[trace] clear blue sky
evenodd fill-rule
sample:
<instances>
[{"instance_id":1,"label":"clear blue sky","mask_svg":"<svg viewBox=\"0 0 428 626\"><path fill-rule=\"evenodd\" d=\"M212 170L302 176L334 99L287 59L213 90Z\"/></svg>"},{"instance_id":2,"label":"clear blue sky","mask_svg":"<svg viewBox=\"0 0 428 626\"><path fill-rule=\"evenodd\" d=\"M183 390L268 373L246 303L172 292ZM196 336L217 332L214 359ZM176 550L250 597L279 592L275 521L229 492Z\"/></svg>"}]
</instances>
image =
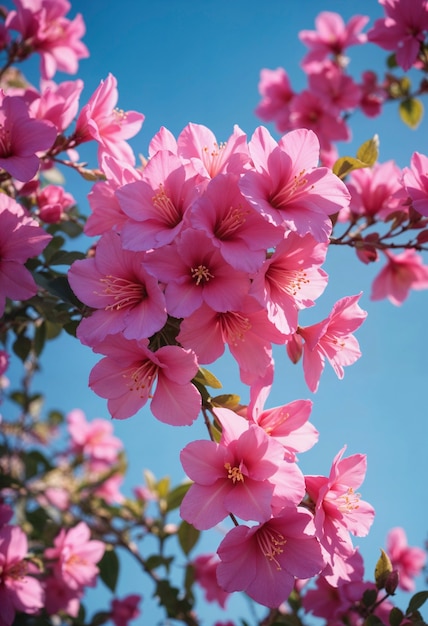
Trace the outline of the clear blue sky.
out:
<instances>
[{"instance_id":1,"label":"clear blue sky","mask_svg":"<svg viewBox=\"0 0 428 626\"><path fill-rule=\"evenodd\" d=\"M320 10L338 11L347 21L358 5L345 0L319 2L314 0L270 0L264 3L253 0L167 0L110 2L73 0L71 16L81 11L88 29L84 40L92 56L81 62L79 75L85 82L82 105L110 71L117 77L120 95L119 108L139 110L147 116L140 135L131 142L135 150L145 155L150 138L163 125L177 135L189 121L209 126L221 141L226 140L236 122L249 136L260 123L253 112L259 100L257 88L261 68L285 67L297 92L305 87L306 79L298 64L306 50L297 37L298 30L314 28L314 18ZM363 291L360 303L369 316L357 335L364 356L346 371L344 380L339 381L327 365L317 394L310 394L304 383L301 366L291 366L283 349L276 350L276 376L269 407L306 397L315 401L311 420L321 433L318 446L300 457L303 472L327 474L333 457L346 442L349 454L360 452L368 454L368 474L360 492L376 508L376 518L368 539L355 540L364 557L369 578L390 527L405 526L410 544L422 546L428 534L426 498L428 423L426 392L428 380L427 292L414 292L400 309L387 302L370 302L370 283L381 266L364 267L349 249L332 249L325 267L330 277L329 287L309 315L301 319L304 324L323 319L337 299ZM115 433L124 440L131 465L125 491L142 482L142 469L148 466L158 477L169 474L176 483L184 477L178 458L179 450L190 440L205 436L200 424L177 430L159 423L145 409L131 419L115 423ZM82 408L88 417L108 417L105 401L94 395L87 387L88 374L97 357L66 335L50 345L36 387L46 392L46 408ZM395 159L399 166L408 165L412 151L428 152L426 118L415 132L408 129L399 121L396 107L388 105L382 118L369 120L358 114L351 120L354 142L340 146L341 154L354 153L357 146L377 132L380 138L380 161ZM131 565L122 570L119 588L120 595L134 592L144 594L143 615L134 625L155 624L161 617L153 600L151 586ZM380 69L386 53L373 47L349 49L351 74L358 77L365 68ZM236 367L229 357L211 368L224 383L225 392L241 393L243 403L248 400L247 389L240 384ZM217 610L216 605L200 606L200 614L209 626L219 617L234 619L243 605L234 599L227 614ZM68 185L84 210L88 210L86 195L91 186L70 175ZM374 19L382 15L381 7L373 0L360 1L357 11ZM101 589L90 596L89 613L97 610L99 597L108 597ZM200 549L214 549L220 537L214 530ZM65 75L56 75L56 81L70 79Z\"/></svg>"}]
</instances>

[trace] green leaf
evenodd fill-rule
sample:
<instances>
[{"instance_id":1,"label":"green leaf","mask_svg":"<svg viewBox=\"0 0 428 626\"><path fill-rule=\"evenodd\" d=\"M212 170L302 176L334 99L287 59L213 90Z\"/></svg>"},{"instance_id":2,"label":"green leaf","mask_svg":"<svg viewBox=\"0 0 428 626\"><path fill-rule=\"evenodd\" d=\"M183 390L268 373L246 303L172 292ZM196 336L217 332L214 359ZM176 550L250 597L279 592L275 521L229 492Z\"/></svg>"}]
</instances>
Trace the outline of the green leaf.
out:
<instances>
[{"instance_id":1,"label":"green leaf","mask_svg":"<svg viewBox=\"0 0 428 626\"><path fill-rule=\"evenodd\" d=\"M400 626L404 616L403 612L397 607L393 607L390 612L389 617L389 622L390 626Z\"/></svg>"},{"instance_id":2,"label":"green leaf","mask_svg":"<svg viewBox=\"0 0 428 626\"><path fill-rule=\"evenodd\" d=\"M49 263L51 258L57 251L61 249L65 242L65 239L61 236L56 235L51 239L49 243L43 251L43 256L47 263Z\"/></svg>"},{"instance_id":3,"label":"green leaf","mask_svg":"<svg viewBox=\"0 0 428 626\"><path fill-rule=\"evenodd\" d=\"M192 549L196 544L198 540L200 535L200 531L195 528L190 524L183 520L179 527L178 532L178 538L180 546L186 556L189 554Z\"/></svg>"},{"instance_id":4,"label":"green leaf","mask_svg":"<svg viewBox=\"0 0 428 626\"><path fill-rule=\"evenodd\" d=\"M218 379L208 370L204 368L200 367L194 379L201 384L209 387L217 389L222 388L222 385Z\"/></svg>"},{"instance_id":5,"label":"green leaf","mask_svg":"<svg viewBox=\"0 0 428 626\"><path fill-rule=\"evenodd\" d=\"M364 623L365 626L384 626L384 624L380 618L373 614L368 616Z\"/></svg>"},{"instance_id":6,"label":"green leaf","mask_svg":"<svg viewBox=\"0 0 428 626\"><path fill-rule=\"evenodd\" d=\"M170 478L167 476L158 481L155 486L155 491L158 495L159 498L166 498L169 492L170 482Z\"/></svg>"},{"instance_id":7,"label":"green leaf","mask_svg":"<svg viewBox=\"0 0 428 626\"><path fill-rule=\"evenodd\" d=\"M376 601L378 593L376 589L367 589L363 594L362 601L365 607L371 607Z\"/></svg>"},{"instance_id":8,"label":"green leaf","mask_svg":"<svg viewBox=\"0 0 428 626\"><path fill-rule=\"evenodd\" d=\"M376 585L380 590L384 587L386 579L393 569L392 564L389 557L382 548L381 551L381 555L378 560L375 567L375 579Z\"/></svg>"},{"instance_id":9,"label":"green leaf","mask_svg":"<svg viewBox=\"0 0 428 626\"><path fill-rule=\"evenodd\" d=\"M12 346L13 352L23 361L25 361L29 355L32 347L32 343L30 339L24 335L19 335L15 341Z\"/></svg>"},{"instance_id":10,"label":"green leaf","mask_svg":"<svg viewBox=\"0 0 428 626\"><path fill-rule=\"evenodd\" d=\"M399 114L403 122L411 128L415 130L423 118L424 108L422 102L416 98L408 98L400 102L399 107Z\"/></svg>"},{"instance_id":11,"label":"green leaf","mask_svg":"<svg viewBox=\"0 0 428 626\"><path fill-rule=\"evenodd\" d=\"M119 570L119 561L115 551L111 549L107 549L98 565L100 572L100 578L109 589L114 593L116 588L118 578Z\"/></svg>"},{"instance_id":12,"label":"green leaf","mask_svg":"<svg viewBox=\"0 0 428 626\"><path fill-rule=\"evenodd\" d=\"M237 409L240 404L240 396L236 394L222 394L211 398L212 404L219 407L229 408L227 409L233 410Z\"/></svg>"},{"instance_id":13,"label":"green leaf","mask_svg":"<svg viewBox=\"0 0 428 626\"><path fill-rule=\"evenodd\" d=\"M79 260L85 259L87 257L84 253L76 251L72 252L60 250L53 254L49 260L49 265L57 266L58 265L67 265L67 266L71 265L74 261Z\"/></svg>"},{"instance_id":14,"label":"green leaf","mask_svg":"<svg viewBox=\"0 0 428 626\"><path fill-rule=\"evenodd\" d=\"M37 324L35 328L34 341L34 349L37 356L41 354L45 343L46 337L46 325L44 322L41 324Z\"/></svg>"},{"instance_id":15,"label":"green leaf","mask_svg":"<svg viewBox=\"0 0 428 626\"><path fill-rule=\"evenodd\" d=\"M180 485L173 489L167 494L166 498L167 508L167 513L179 507L185 495L189 489L192 483L186 483Z\"/></svg>"},{"instance_id":16,"label":"green leaf","mask_svg":"<svg viewBox=\"0 0 428 626\"><path fill-rule=\"evenodd\" d=\"M24 459L25 466L26 470L26 479L33 477L42 472L46 472L54 468L47 459L39 450L34 450L30 452L25 454Z\"/></svg>"},{"instance_id":17,"label":"green leaf","mask_svg":"<svg viewBox=\"0 0 428 626\"><path fill-rule=\"evenodd\" d=\"M374 137L365 142L358 148L356 156L361 162L365 163L369 167L373 166L376 162L378 158L379 152L379 140L378 135L374 135Z\"/></svg>"},{"instance_id":18,"label":"green leaf","mask_svg":"<svg viewBox=\"0 0 428 626\"><path fill-rule=\"evenodd\" d=\"M343 180L348 174L354 170L364 168L368 165L355 157L346 156L344 157L340 157L334 164L333 169L333 173Z\"/></svg>"},{"instance_id":19,"label":"green leaf","mask_svg":"<svg viewBox=\"0 0 428 626\"><path fill-rule=\"evenodd\" d=\"M156 569L157 567L164 566L168 572L169 568L175 557L164 557L160 555L152 555L146 559L145 563L147 568L150 570Z\"/></svg>"},{"instance_id":20,"label":"green leaf","mask_svg":"<svg viewBox=\"0 0 428 626\"><path fill-rule=\"evenodd\" d=\"M408 607L406 611L406 615L412 614L413 612L418 610L425 603L428 598L428 591L422 591L413 595L413 596L410 600Z\"/></svg>"}]
</instances>

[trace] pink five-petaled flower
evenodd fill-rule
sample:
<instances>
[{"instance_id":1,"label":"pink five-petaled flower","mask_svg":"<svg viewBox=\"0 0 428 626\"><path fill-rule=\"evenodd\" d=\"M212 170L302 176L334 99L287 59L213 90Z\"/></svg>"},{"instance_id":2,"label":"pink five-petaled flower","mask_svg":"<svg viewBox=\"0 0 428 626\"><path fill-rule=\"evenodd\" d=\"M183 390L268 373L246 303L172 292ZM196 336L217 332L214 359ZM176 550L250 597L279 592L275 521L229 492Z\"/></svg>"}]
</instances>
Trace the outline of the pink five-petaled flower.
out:
<instances>
[{"instance_id":1,"label":"pink five-petaled flower","mask_svg":"<svg viewBox=\"0 0 428 626\"><path fill-rule=\"evenodd\" d=\"M123 226L122 230L124 245L128 250L143 251L161 247L172 242L178 235L183 228L185 216L193 201L198 196L198 190L197 186L202 180L189 165L184 164L177 156L165 149L156 153L148 162L143 171L141 180L135 181L125 185L118 189L116 193L122 211L127 215L128 219Z\"/></svg>"},{"instance_id":2,"label":"pink five-petaled flower","mask_svg":"<svg viewBox=\"0 0 428 626\"><path fill-rule=\"evenodd\" d=\"M199 584L204 590L204 597L207 602L217 602L224 609L226 605L226 602L230 594L223 590L218 584L216 574L219 561L217 554L202 554L196 557L191 563L194 569L195 582Z\"/></svg>"},{"instance_id":3,"label":"pink five-petaled flower","mask_svg":"<svg viewBox=\"0 0 428 626\"><path fill-rule=\"evenodd\" d=\"M253 280L249 293L267 310L268 318L283 335L290 335L296 331L298 324L298 310L315 305L314 300L319 297L326 287L328 279L326 272L320 268L325 259L328 243L319 243L309 234L302 237L290 231L277 246L273 254L263 264L260 270L254 275Z\"/></svg>"},{"instance_id":4,"label":"pink five-petaled flower","mask_svg":"<svg viewBox=\"0 0 428 626\"><path fill-rule=\"evenodd\" d=\"M285 507L279 515L262 524L250 528L244 525L232 528L220 544L218 552L221 561L217 568L217 579L222 588L229 592L244 591L257 602L265 606L276 608L286 601L294 586L295 578L306 579L318 574L325 564L318 539L314 536L315 532L312 515L301 507Z\"/></svg>"},{"instance_id":5,"label":"pink five-petaled flower","mask_svg":"<svg viewBox=\"0 0 428 626\"><path fill-rule=\"evenodd\" d=\"M360 33L369 20L369 17L360 15L353 16L346 25L340 15L333 12L323 11L315 19L316 31L304 30L299 32L299 39L310 49L302 61L302 66L307 70L310 66L314 64L318 65L331 55L340 62L344 60L342 57L345 49L353 45L366 43L367 35Z\"/></svg>"},{"instance_id":6,"label":"pink five-petaled flower","mask_svg":"<svg viewBox=\"0 0 428 626\"><path fill-rule=\"evenodd\" d=\"M23 40L28 48L37 52L41 55L41 72L43 78L52 78L57 70L72 74L76 73L78 68L78 60L90 56L87 47L79 40L85 33L85 26L81 15L79 13L72 21L64 17L72 5L66 0L14 0L17 10L9 12L6 21L6 26L21 33Z\"/></svg>"},{"instance_id":7,"label":"pink five-petaled flower","mask_svg":"<svg viewBox=\"0 0 428 626\"><path fill-rule=\"evenodd\" d=\"M145 265L149 272L166 285L165 290L165 296L168 314L178 318L186 317L198 309L204 302L214 310L222 312L230 310L239 310L250 286L250 279L248 273L234 268L225 261L218 248L214 246L210 237L204 233L189 228L183 231L174 243L155 250L149 253Z\"/></svg>"},{"instance_id":8,"label":"pink five-petaled flower","mask_svg":"<svg viewBox=\"0 0 428 626\"><path fill-rule=\"evenodd\" d=\"M86 456L89 461L101 461L108 464L111 464L117 461L118 453L123 447L122 441L113 435L113 428L111 422L101 418L97 418L88 423L84 413L79 409L74 409L67 414L67 429L70 435L72 442L72 451L77 454L82 454Z\"/></svg>"},{"instance_id":9,"label":"pink five-petaled flower","mask_svg":"<svg viewBox=\"0 0 428 626\"><path fill-rule=\"evenodd\" d=\"M255 132L249 144L249 151L254 163L254 169L245 173L239 181L239 185L244 196L267 221L285 230L291 230L302 236L310 232L317 242L326 242L331 232L331 222L328 216L335 213L348 204L349 194L343 182L326 167L317 167L319 158L319 142L314 132L304 129L292 131L276 142L264 127L259 127Z\"/></svg>"},{"instance_id":10,"label":"pink five-petaled flower","mask_svg":"<svg viewBox=\"0 0 428 626\"><path fill-rule=\"evenodd\" d=\"M246 418L255 421L266 433L280 443L284 449L285 458L293 462L297 461L296 453L306 451L315 445L318 439L318 432L313 425L308 422L313 404L310 400L296 400L287 404L269 409L264 409L264 403L272 386L268 385L258 389L255 385L251 391L251 401L247 408Z\"/></svg>"},{"instance_id":11,"label":"pink five-petaled flower","mask_svg":"<svg viewBox=\"0 0 428 626\"><path fill-rule=\"evenodd\" d=\"M403 183L407 192L411 199L413 208L423 216L428 217L428 157L415 151L411 158L411 167L403 169Z\"/></svg>"},{"instance_id":12,"label":"pink five-petaled flower","mask_svg":"<svg viewBox=\"0 0 428 626\"><path fill-rule=\"evenodd\" d=\"M101 82L87 103L81 110L76 123L75 135L78 142L94 140L99 143L98 156L100 164L103 154L109 154L125 163L134 164L135 158L132 149L126 141L138 133L144 120L144 115L134 111L125 111L115 108L118 100L117 79L110 73L106 80Z\"/></svg>"},{"instance_id":13,"label":"pink five-petaled flower","mask_svg":"<svg viewBox=\"0 0 428 626\"><path fill-rule=\"evenodd\" d=\"M265 122L274 121L278 131L282 133L290 130L289 112L289 106L290 102L295 95L291 87L288 75L281 66L275 70L265 69L261 70L258 88L261 95L262 99L255 111L256 115Z\"/></svg>"},{"instance_id":14,"label":"pink five-petaled flower","mask_svg":"<svg viewBox=\"0 0 428 626\"><path fill-rule=\"evenodd\" d=\"M357 491L365 477L367 464L365 455L357 453L342 460L346 447L345 445L334 458L329 476L305 476L307 493L314 504L315 523L317 535L332 559L336 552L339 556L345 552L349 556L352 552L352 542L348 534L351 533L356 536L366 536L374 518L374 508L368 503L361 500L361 494Z\"/></svg>"},{"instance_id":15,"label":"pink five-petaled flower","mask_svg":"<svg viewBox=\"0 0 428 626\"><path fill-rule=\"evenodd\" d=\"M344 375L344 367L353 364L361 355L358 342L352 333L362 324L368 314L358 306L359 295L345 297L336 302L329 316L315 325L304 327L298 326L297 333L304 339L303 352L303 365L305 380L310 390L315 393L327 358L340 380Z\"/></svg>"},{"instance_id":16,"label":"pink five-petaled flower","mask_svg":"<svg viewBox=\"0 0 428 626\"><path fill-rule=\"evenodd\" d=\"M0 197L0 218L1 222L0 237L0 315L3 314L6 297L18 300L26 300L37 293L37 287L31 274L24 266L28 258L35 257L41 253L51 238L39 225L35 220L30 217L20 205L7 195L2 193Z\"/></svg>"},{"instance_id":17,"label":"pink five-petaled flower","mask_svg":"<svg viewBox=\"0 0 428 626\"><path fill-rule=\"evenodd\" d=\"M105 550L105 545L102 541L90 539L90 530L88 526L85 522L81 522L74 527L67 530L62 528L54 540L54 547L46 549L44 555L49 560L53 560L53 570L56 577L64 582L70 589L77 590L87 586L94 587L99 570L96 565L101 559Z\"/></svg>"},{"instance_id":18,"label":"pink five-petaled flower","mask_svg":"<svg viewBox=\"0 0 428 626\"><path fill-rule=\"evenodd\" d=\"M227 409L215 409L222 426L222 435L219 443L204 440L191 442L181 451L180 458L184 469L189 477L194 483L184 497L180 509L181 517L201 530L211 528L224 519L229 513L246 520L265 521L270 518L274 509L296 505L300 502L304 491L303 478L296 464L284 461L284 452L282 446L267 435L264 430L254 423L250 424L246 419Z\"/></svg>"},{"instance_id":19,"label":"pink five-petaled flower","mask_svg":"<svg viewBox=\"0 0 428 626\"><path fill-rule=\"evenodd\" d=\"M148 340L127 340L121 335L111 335L94 347L95 352L107 355L90 371L89 386L100 396L108 399L108 408L113 418L124 419L132 416L152 397L151 410L154 416L161 421L173 425L189 425L197 418L201 405L201 395L190 381L197 374L198 366L194 352L177 346L163 346L153 353L148 346ZM152 388L157 378L156 388L152 395Z\"/></svg>"},{"instance_id":20,"label":"pink five-petaled flower","mask_svg":"<svg viewBox=\"0 0 428 626\"><path fill-rule=\"evenodd\" d=\"M27 182L34 177L40 167L40 160L36 152L48 150L53 144L57 135L57 130L51 123L34 119L30 117L27 104L24 99L18 96L7 96L0 88L0 168L4 169L13 177L22 182Z\"/></svg>"},{"instance_id":21,"label":"pink five-petaled flower","mask_svg":"<svg viewBox=\"0 0 428 626\"><path fill-rule=\"evenodd\" d=\"M108 232L103 235L97 245L94 257L74 262L68 273L70 285L80 300L95 310L89 317L83 318L79 325L77 334L82 343L91 346L102 340L108 335L122 332L127 339L140 339L150 337L164 326L167 318L165 299L157 280L144 269L145 252L131 252L122 248L122 236L114 232Z\"/></svg>"},{"instance_id":22,"label":"pink five-petaled flower","mask_svg":"<svg viewBox=\"0 0 428 626\"><path fill-rule=\"evenodd\" d=\"M44 606L43 597L43 590L39 581L28 575L28 565L25 559L27 555L27 538L23 531L17 526L6 525L0 528L0 626L11 626L14 621L16 611L33 614Z\"/></svg>"},{"instance_id":23,"label":"pink five-petaled flower","mask_svg":"<svg viewBox=\"0 0 428 626\"><path fill-rule=\"evenodd\" d=\"M416 63L428 26L428 4L426 0L378 0L385 10L386 16L377 20L367 34L368 40L387 50L394 51L398 65L407 71Z\"/></svg>"},{"instance_id":24,"label":"pink five-petaled flower","mask_svg":"<svg viewBox=\"0 0 428 626\"><path fill-rule=\"evenodd\" d=\"M415 250L408 249L399 254L394 255L387 250L383 251L387 258L387 263L375 278L372 284L371 299L376 300L387 298L396 306L401 306L409 294L410 289L420 290L428 288L428 266L424 265L422 258Z\"/></svg>"},{"instance_id":25,"label":"pink five-petaled flower","mask_svg":"<svg viewBox=\"0 0 428 626\"><path fill-rule=\"evenodd\" d=\"M395 527L389 531L386 541L386 551L391 561L394 570L398 570L399 577L398 586L405 591L413 591L415 587L414 578L420 574L426 563L426 551L421 548L408 546L406 534L403 528L399 527Z\"/></svg>"},{"instance_id":26,"label":"pink five-petaled flower","mask_svg":"<svg viewBox=\"0 0 428 626\"><path fill-rule=\"evenodd\" d=\"M122 599L114 598L111 602L111 611L110 618L115 626L128 626L130 620L135 619L141 615L138 605L142 599L140 595L136 594L130 594Z\"/></svg>"}]
</instances>

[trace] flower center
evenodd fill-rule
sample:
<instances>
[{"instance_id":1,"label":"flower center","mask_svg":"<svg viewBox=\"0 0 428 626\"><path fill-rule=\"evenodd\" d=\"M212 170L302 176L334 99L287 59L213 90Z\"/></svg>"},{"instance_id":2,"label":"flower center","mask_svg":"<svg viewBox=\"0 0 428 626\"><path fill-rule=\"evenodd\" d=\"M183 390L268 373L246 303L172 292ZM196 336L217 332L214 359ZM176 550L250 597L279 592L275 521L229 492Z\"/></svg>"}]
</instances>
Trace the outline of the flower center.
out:
<instances>
[{"instance_id":1,"label":"flower center","mask_svg":"<svg viewBox=\"0 0 428 626\"><path fill-rule=\"evenodd\" d=\"M338 510L344 513L349 513L359 508L359 502L361 497L361 493L355 493L352 487L349 487L346 492L339 497L338 500L340 503L338 507Z\"/></svg>"},{"instance_id":2,"label":"flower center","mask_svg":"<svg viewBox=\"0 0 428 626\"><path fill-rule=\"evenodd\" d=\"M211 178L215 177L221 168L222 162L222 152L226 146L226 141L219 144L217 142L213 142L213 148L210 152L208 146L204 146L202 150L202 159L203 163Z\"/></svg>"},{"instance_id":3,"label":"flower center","mask_svg":"<svg viewBox=\"0 0 428 626\"><path fill-rule=\"evenodd\" d=\"M245 339L245 335L252 327L248 318L239 313L230 311L225 313L219 313L217 317L220 326L222 337L224 342L234 346L236 346Z\"/></svg>"},{"instance_id":4,"label":"flower center","mask_svg":"<svg viewBox=\"0 0 428 626\"><path fill-rule=\"evenodd\" d=\"M28 571L28 565L23 559L10 567L7 571L7 577L17 580L21 579L25 577Z\"/></svg>"},{"instance_id":5,"label":"flower center","mask_svg":"<svg viewBox=\"0 0 428 626\"><path fill-rule=\"evenodd\" d=\"M215 276L211 274L208 268L204 265L200 264L195 268L191 267L191 278L195 279L196 285L200 285L201 282L207 282Z\"/></svg>"},{"instance_id":6,"label":"flower center","mask_svg":"<svg viewBox=\"0 0 428 626\"><path fill-rule=\"evenodd\" d=\"M256 536L258 545L263 554L267 559L275 564L278 571L282 569L280 564L276 557L283 552L283 547L287 541L281 533L276 529L265 526L257 532Z\"/></svg>"},{"instance_id":7,"label":"flower center","mask_svg":"<svg viewBox=\"0 0 428 626\"><path fill-rule=\"evenodd\" d=\"M275 209L284 209L288 203L298 195L306 187L308 180L304 175L306 170L301 170L301 171L285 184L280 187L268 197L268 201Z\"/></svg>"},{"instance_id":8,"label":"flower center","mask_svg":"<svg viewBox=\"0 0 428 626\"><path fill-rule=\"evenodd\" d=\"M150 360L147 360L140 363L138 367L130 368L129 367L128 374L124 374L124 378L128 376L131 380L129 386L129 391L140 391L143 397L149 394L157 372L158 366Z\"/></svg>"},{"instance_id":9,"label":"flower center","mask_svg":"<svg viewBox=\"0 0 428 626\"><path fill-rule=\"evenodd\" d=\"M248 212L239 207L236 208L230 207L227 213L216 225L214 232L215 236L220 240L226 240L232 236L236 230L240 228L245 223Z\"/></svg>"},{"instance_id":10,"label":"flower center","mask_svg":"<svg viewBox=\"0 0 428 626\"><path fill-rule=\"evenodd\" d=\"M268 412L258 420L259 425L261 426L268 435L270 435L286 421L290 417L289 413L283 410L274 413L272 412Z\"/></svg>"},{"instance_id":11,"label":"flower center","mask_svg":"<svg viewBox=\"0 0 428 626\"><path fill-rule=\"evenodd\" d=\"M0 124L0 154L3 158L7 157L12 156L11 134L10 131Z\"/></svg>"},{"instance_id":12,"label":"flower center","mask_svg":"<svg viewBox=\"0 0 428 626\"><path fill-rule=\"evenodd\" d=\"M279 291L284 292L294 297L297 296L302 287L309 284L310 282L309 278L307 278L307 273L304 269L288 270L272 263L269 267L266 273L266 278L272 287L273 286Z\"/></svg>"},{"instance_id":13,"label":"flower center","mask_svg":"<svg viewBox=\"0 0 428 626\"><path fill-rule=\"evenodd\" d=\"M164 186L160 184L158 192L153 196L152 201L154 206L159 212L164 220L165 223L168 227L173 228L180 223L182 216L180 212L165 191Z\"/></svg>"},{"instance_id":14,"label":"flower center","mask_svg":"<svg viewBox=\"0 0 428 626\"><path fill-rule=\"evenodd\" d=\"M244 482L244 476L239 468L236 466L232 467L227 461L224 466L227 471L228 475L228 478L232 480L233 484L237 482Z\"/></svg>"},{"instance_id":15,"label":"flower center","mask_svg":"<svg viewBox=\"0 0 428 626\"><path fill-rule=\"evenodd\" d=\"M104 310L115 310L117 311L124 308L132 308L136 306L148 296L144 285L121 277L116 277L112 275L108 275L104 278L102 278L100 282L104 283L105 287L103 293L97 295L105 295L113 298L114 302L106 306Z\"/></svg>"}]
</instances>

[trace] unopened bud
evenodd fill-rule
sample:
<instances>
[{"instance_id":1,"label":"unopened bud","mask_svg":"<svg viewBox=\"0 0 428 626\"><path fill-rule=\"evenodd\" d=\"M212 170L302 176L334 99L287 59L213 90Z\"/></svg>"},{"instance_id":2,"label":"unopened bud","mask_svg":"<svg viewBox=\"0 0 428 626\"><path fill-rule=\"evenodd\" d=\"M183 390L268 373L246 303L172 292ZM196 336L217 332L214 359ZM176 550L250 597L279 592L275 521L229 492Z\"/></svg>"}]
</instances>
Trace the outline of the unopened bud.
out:
<instances>
[{"instance_id":1,"label":"unopened bud","mask_svg":"<svg viewBox=\"0 0 428 626\"><path fill-rule=\"evenodd\" d=\"M399 573L397 570L393 570L393 571L389 573L386 579L384 587L385 591L390 595L394 595L398 585L399 581Z\"/></svg>"},{"instance_id":2,"label":"unopened bud","mask_svg":"<svg viewBox=\"0 0 428 626\"><path fill-rule=\"evenodd\" d=\"M298 334L293 334L287 342L286 347L287 353L291 361L295 364L297 364L301 357L302 353L302 338Z\"/></svg>"}]
</instances>

